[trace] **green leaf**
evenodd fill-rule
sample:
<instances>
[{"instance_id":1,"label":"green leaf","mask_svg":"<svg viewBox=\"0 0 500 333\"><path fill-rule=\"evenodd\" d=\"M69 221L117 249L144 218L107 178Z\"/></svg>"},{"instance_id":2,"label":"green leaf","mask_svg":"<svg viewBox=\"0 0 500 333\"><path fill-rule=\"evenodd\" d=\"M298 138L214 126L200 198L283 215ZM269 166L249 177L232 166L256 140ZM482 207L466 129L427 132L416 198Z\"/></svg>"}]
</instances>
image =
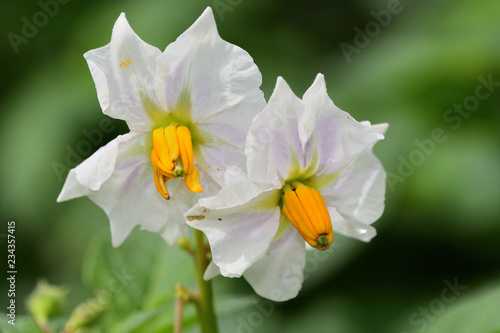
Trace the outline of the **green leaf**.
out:
<instances>
[{"instance_id":1,"label":"green leaf","mask_svg":"<svg viewBox=\"0 0 500 333\"><path fill-rule=\"evenodd\" d=\"M112 248L109 237L98 237L90 244L83 263L83 279L85 284L96 293L96 297L107 309L104 314L100 325L107 331L116 332L151 332L170 331L173 324L175 297L175 285L181 284L190 289L194 289L194 264L189 255L175 246L170 246L157 234L136 231L132 233L120 247ZM188 325L196 322L194 307L187 306L185 310L184 325Z\"/></svg>"},{"instance_id":2,"label":"green leaf","mask_svg":"<svg viewBox=\"0 0 500 333\"><path fill-rule=\"evenodd\" d=\"M192 290L197 290L194 281L194 263L191 257L184 251L175 246L170 246L160 237L156 234L136 231L132 233L120 247L113 248L108 237L97 237L89 244L83 265L83 279L85 284L97 294L97 299L101 298L107 310L103 316L99 326L107 332L127 333L138 332L168 332L173 330L175 306L175 285L181 284ZM236 297L222 288L218 288L215 297L215 306L219 319L231 316L253 306L258 302L258 298L254 296L243 296ZM186 304L183 313L183 331L197 328L198 322L195 306L191 304ZM222 286L224 278L217 279Z\"/></svg>"}]
</instances>

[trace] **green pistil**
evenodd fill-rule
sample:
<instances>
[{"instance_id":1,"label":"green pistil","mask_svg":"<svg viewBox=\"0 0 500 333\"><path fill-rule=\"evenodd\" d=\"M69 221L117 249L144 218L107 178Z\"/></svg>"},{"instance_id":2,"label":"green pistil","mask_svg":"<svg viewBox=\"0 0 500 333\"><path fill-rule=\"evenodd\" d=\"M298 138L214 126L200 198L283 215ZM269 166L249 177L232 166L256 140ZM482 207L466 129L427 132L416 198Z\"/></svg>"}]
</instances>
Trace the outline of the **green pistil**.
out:
<instances>
[{"instance_id":1,"label":"green pistil","mask_svg":"<svg viewBox=\"0 0 500 333\"><path fill-rule=\"evenodd\" d=\"M327 236L325 235L320 235L317 240L318 247L323 248L328 246L329 240Z\"/></svg>"},{"instance_id":2,"label":"green pistil","mask_svg":"<svg viewBox=\"0 0 500 333\"><path fill-rule=\"evenodd\" d=\"M185 171L184 171L182 166L180 165L176 165L173 171L173 175L176 177L184 177L185 175Z\"/></svg>"}]
</instances>

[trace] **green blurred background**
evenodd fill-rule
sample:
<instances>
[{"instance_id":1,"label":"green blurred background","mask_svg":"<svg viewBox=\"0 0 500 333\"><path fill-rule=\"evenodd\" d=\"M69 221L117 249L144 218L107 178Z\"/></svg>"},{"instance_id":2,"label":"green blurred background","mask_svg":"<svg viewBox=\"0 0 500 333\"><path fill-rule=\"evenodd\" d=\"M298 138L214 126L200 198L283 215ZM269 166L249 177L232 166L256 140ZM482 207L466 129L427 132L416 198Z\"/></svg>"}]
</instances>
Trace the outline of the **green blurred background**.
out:
<instances>
[{"instance_id":1,"label":"green blurred background","mask_svg":"<svg viewBox=\"0 0 500 333\"><path fill-rule=\"evenodd\" d=\"M6 325L7 286L1 278L1 332L38 332L24 306L38 279L44 278L51 284L68 286L67 308L50 323L57 331L77 305L100 294L118 274L130 276L130 283L121 281L122 288L101 302L107 310L88 332L154 332L171 331L173 283L190 283L191 266L182 253L163 244L158 236L136 230L120 249L112 249L108 221L101 209L85 198L59 204L55 203L68 170L117 135L128 131L124 122L112 120L111 131L99 131L103 135L92 141L84 134L98 130L106 120L98 105L94 84L82 53L109 43L112 27L120 12L125 12L133 29L144 41L163 49L190 26L208 5L213 6L221 38L248 50L261 70L265 97L269 98L278 75L284 77L298 96L303 94L319 71L325 75L330 95L337 105L358 119L391 124L385 138L374 149L389 174L385 213L375 225L379 235L367 244L336 235L334 248L327 257L311 253L308 258L304 288L296 299L279 305L257 298L243 279L214 279L222 332L408 332L500 333L500 134L500 2L495 0L335 1L192 0L124 1L71 0L52 8L43 23L44 2L24 1L4 3L2 9L0 149L1 154L0 183L2 272L6 272L6 222L16 220L16 293L18 326ZM24 21L41 20L36 32L15 47L11 42L12 32L22 38ZM187 309L185 332L197 332L192 309ZM447 284L468 286L452 293Z\"/></svg>"}]
</instances>

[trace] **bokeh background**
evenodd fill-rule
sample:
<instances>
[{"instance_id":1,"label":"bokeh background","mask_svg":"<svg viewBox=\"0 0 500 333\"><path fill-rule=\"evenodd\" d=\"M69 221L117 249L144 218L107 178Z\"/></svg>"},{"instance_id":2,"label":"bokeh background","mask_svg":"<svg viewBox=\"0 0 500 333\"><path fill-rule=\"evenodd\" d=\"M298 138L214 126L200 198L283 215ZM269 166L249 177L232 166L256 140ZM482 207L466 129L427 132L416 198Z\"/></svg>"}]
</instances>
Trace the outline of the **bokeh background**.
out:
<instances>
[{"instance_id":1,"label":"bokeh background","mask_svg":"<svg viewBox=\"0 0 500 333\"><path fill-rule=\"evenodd\" d=\"M213 6L221 37L249 51L262 72L265 97L269 98L278 75L284 77L299 97L305 92L318 72L325 74L329 93L336 104L357 119L391 124L385 139L374 148L388 173L386 212L375 225L379 234L368 244L335 235L335 247L326 255L309 254L303 289L297 298L281 305L257 298L244 280L215 278L216 298L222 332L440 332L500 333L500 53L500 2L493 0L369 0L344 1L244 0L80 1L20 1L2 4L0 127L0 229L2 277L7 270L7 221L16 221L16 282L17 326L6 324L7 288L5 277L1 279L0 332L40 332L28 314L25 302L40 278L68 289L65 309L51 320L52 330L59 331L76 305L90 299L99 299L103 312L87 332L171 332L173 284L188 283L192 268L182 252L164 245L157 235L136 230L120 248L112 249L108 222L104 213L86 198L56 204L67 171L117 135L127 132L126 123L105 117L100 110L92 79L82 53L109 43L113 24L120 12L126 12L130 24L144 41L163 49L194 22L206 6ZM187 308L185 332L198 332L193 310ZM22 27L35 19L40 26L33 31ZM13 33L25 40L13 44ZM110 288L116 280L121 288ZM100 132L91 139L87 134Z\"/></svg>"}]
</instances>

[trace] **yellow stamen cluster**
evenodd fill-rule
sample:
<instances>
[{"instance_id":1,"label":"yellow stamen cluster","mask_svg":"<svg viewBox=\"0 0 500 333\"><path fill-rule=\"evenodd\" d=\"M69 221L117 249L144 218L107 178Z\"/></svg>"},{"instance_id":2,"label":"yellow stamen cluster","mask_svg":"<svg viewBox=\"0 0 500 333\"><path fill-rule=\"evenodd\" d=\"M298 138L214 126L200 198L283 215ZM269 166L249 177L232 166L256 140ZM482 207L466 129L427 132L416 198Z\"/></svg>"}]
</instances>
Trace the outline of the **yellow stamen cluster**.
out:
<instances>
[{"instance_id":1,"label":"yellow stamen cluster","mask_svg":"<svg viewBox=\"0 0 500 333\"><path fill-rule=\"evenodd\" d=\"M328 249L332 243L333 239L333 234L330 216L323 198L317 190L306 186L299 182L294 181L285 185L283 189L283 207L282 211L292 225L296 228L307 243L313 247L322 251Z\"/></svg>"},{"instance_id":2,"label":"yellow stamen cluster","mask_svg":"<svg viewBox=\"0 0 500 333\"><path fill-rule=\"evenodd\" d=\"M154 182L159 193L167 200L170 198L166 183L169 179L177 177L184 177L186 186L190 191L198 193L203 191L199 181L199 173L194 164L194 159L191 134L188 128L184 126L174 126L172 125L165 128L158 128L153 131L153 150L151 154L151 159L154 169Z\"/></svg>"}]
</instances>

